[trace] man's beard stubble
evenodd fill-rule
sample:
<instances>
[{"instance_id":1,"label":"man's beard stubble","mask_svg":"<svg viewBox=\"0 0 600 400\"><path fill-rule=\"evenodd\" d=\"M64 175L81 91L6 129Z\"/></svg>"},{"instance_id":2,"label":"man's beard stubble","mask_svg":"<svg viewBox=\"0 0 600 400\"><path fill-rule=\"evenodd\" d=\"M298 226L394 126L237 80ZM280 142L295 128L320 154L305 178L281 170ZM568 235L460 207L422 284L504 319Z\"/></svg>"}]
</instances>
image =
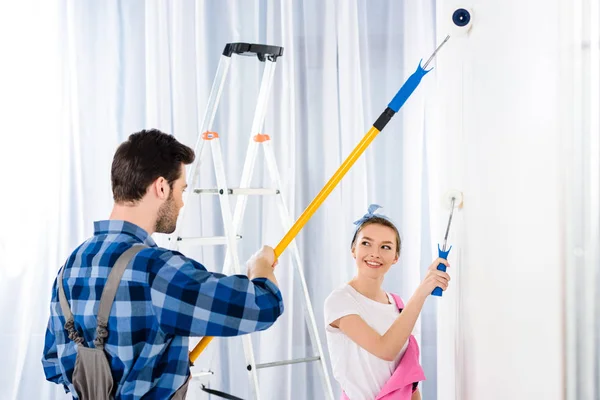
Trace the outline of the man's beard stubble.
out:
<instances>
[{"instance_id":1,"label":"man's beard stubble","mask_svg":"<svg viewBox=\"0 0 600 400\"><path fill-rule=\"evenodd\" d=\"M155 226L155 232L160 233L170 234L175 231L178 217L173 196L173 192L171 192L167 200L159 209L157 219Z\"/></svg>"}]
</instances>

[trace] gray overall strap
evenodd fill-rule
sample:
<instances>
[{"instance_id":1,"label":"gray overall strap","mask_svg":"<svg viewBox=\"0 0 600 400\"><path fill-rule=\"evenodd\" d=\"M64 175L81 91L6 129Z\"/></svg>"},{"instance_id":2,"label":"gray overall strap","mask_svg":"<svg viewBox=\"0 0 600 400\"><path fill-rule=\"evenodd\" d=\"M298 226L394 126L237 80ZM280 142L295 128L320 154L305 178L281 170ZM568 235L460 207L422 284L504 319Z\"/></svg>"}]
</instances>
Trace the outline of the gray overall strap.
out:
<instances>
[{"instance_id":1,"label":"gray overall strap","mask_svg":"<svg viewBox=\"0 0 600 400\"><path fill-rule=\"evenodd\" d=\"M97 317L96 337L94 340L94 344L97 349L103 350L105 340L108 335L108 320L113 303L124 272L130 262L135 256L139 252L148 246L137 244L124 252L117 260L110 272L104 287L101 297Z\"/></svg>"},{"instance_id":2,"label":"gray overall strap","mask_svg":"<svg viewBox=\"0 0 600 400\"><path fill-rule=\"evenodd\" d=\"M73 341L79 346L83 346L83 339L74 328L74 322L73 315L70 309L64 290L63 283L63 274L67 264L65 263L62 268L58 278L58 293L60 305L63 315L66 321L64 327L64 328L68 333L68 337Z\"/></svg>"},{"instance_id":3,"label":"gray overall strap","mask_svg":"<svg viewBox=\"0 0 600 400\"><path fill-rule=\"evenodd\" d=\"M99 349L104 349L104 341L108 334L107 326L108 324L108 319L116 293L125 269L136 254L148 246L138 244L133 246L122 254L117 260L109 275L101 296L97 320L96 332L97 336L94 340L95 347ZM58 293L61 310L66 320L64 327L68 333L68 337L79 346L83 346L84 340L74 328L74 319L64 292L63 281L63 274L66 266L66 262L58 276Z\"/></svg>"}]
</instances>

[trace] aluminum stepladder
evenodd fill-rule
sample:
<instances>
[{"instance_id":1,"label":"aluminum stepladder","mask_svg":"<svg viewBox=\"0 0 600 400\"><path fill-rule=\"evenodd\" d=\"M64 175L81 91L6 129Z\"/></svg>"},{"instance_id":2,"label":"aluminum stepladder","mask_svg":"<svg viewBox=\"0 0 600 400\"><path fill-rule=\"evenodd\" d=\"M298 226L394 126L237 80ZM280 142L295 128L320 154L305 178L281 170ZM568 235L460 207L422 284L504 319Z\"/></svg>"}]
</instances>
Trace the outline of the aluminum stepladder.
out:
<instances>
[{"instance_id":1,"label":"aluminum stepladder","mask_svg":"<svg viewBox=\"0 0 600 400\"><path fill-rule=\"evenodd\" d=\"M239 233L249 195L275 196L283 229L288 230L292 225L292 221L280 189L281 181L273 150L269 136L261 133L265 118L269 95L273 80L277 58L282 56L284 48L277 46L243 43L227 43L220 58L215 78L213 82L199 136L196 142L194 150L197 157L189 170L188 179L190 186L195 185L202 160L202 153L205 143L209 144L216 176L217 188L193 189L193 193L199 195L218 195L224 227L225 236L194 238L182 238L179 234L184 221L185 207L181 212L176 230L170 237L171 247L176 247L180 243L203 245L226 245L227 249L222 273L229 273L232 265L234 274L242 274L236 241L242 238ZM265 65L263 73L239 188L230 188L227 184L224 163L218 133L212 131L213 124L220 98L228 73L234 55L256 56ZM295 241L289 245L295 271L302 288L304 314L312 346L314 356L297 359L256 364L250 335L243 335L242 340L253 399L261 399L257 373L259 369L306 362L318 362L324 391L324 398L333 400L333 392L310 298L299 251ZM254 188L250 187L259 147L263 148L268 173L275 188ZM231 196L237 196L234 214L231 213Z\"/></svg>"}]
</instances>

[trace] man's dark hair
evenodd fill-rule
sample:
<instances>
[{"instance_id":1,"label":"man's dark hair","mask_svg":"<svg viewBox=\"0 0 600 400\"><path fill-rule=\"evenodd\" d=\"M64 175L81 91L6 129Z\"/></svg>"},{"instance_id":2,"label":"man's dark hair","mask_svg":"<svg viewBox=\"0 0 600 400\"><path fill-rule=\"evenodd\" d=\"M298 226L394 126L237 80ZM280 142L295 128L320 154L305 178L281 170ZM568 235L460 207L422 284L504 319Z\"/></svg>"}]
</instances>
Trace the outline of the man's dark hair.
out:
<instances>
[{"instance_id":1,"label":"man's dark hair","mask_svg":"<svg viewBox=\"0 0 600 400\"><path fill-rule=\"evenodd\" d=\"M140 200L145 194L149 185L160 177L164 177L172 188L173 182L181 176L181 164L187 165L192 163L195 158L194 152L191 148L180 143L171 135L152 128L152 130L144 130L131 134L126 142L122 143L115 152L111 170L111 179L114 202L134 202Z\"/></svg>"}]
</instances>

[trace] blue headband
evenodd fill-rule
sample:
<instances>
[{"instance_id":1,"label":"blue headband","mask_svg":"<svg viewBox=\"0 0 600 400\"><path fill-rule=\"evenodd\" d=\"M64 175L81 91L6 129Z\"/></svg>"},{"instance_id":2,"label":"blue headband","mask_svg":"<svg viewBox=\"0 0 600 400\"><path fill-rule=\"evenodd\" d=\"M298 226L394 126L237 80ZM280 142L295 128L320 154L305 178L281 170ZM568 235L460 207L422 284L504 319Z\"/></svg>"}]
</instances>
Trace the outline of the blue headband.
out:
<instances>
[{"instance_id":1,"label":"blue headband","mask_svg":"<svg viewBox=\"0 0 600 400\"><path fill-rule=\"evenodd\" d=\"M372 218L377 217L382 218L390 222L391 223L393 223L388 217L381 214L376 214L374 213L377 209L382 208L380 205L375 204L371 204L368 209L368 212L362 217L354 222L354 226L355 224L357 230L363 223Z\"/></svg>"}]
</instances>

